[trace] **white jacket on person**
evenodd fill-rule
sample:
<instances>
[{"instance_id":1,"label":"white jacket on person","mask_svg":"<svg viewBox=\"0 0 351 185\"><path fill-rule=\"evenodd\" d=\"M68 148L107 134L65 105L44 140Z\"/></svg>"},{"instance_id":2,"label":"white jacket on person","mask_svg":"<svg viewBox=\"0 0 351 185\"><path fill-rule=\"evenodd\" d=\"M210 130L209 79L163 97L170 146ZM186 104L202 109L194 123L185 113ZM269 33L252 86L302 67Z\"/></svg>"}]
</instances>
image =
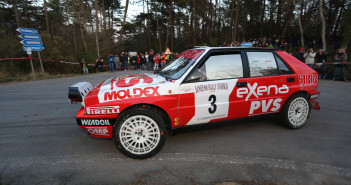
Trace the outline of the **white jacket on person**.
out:
<instances>
[{"instance_id":1,"label":"white jacket on person","mask_svg":"<svg viewBox=\"0 0 351 185\"><path fill-rule=\"evenodd\" d=\"M305 53L304 56L306 65L307 64L313 64L314 63L314 59L316 55L316 53L314 52L311 53L310 51L309 53Z\"/></svg>"}]
</instances>

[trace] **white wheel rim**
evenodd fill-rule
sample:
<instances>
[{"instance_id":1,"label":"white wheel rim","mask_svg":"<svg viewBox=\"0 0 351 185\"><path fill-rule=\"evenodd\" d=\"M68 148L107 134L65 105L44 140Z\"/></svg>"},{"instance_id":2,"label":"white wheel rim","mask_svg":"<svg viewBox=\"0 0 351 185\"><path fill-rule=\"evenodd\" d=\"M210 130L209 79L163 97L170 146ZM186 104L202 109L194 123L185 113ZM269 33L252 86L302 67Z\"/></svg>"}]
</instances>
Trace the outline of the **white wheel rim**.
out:
<instances>
[{"instance_id":1,"label":"white wheel rim","mask_svg":"<svg viewBox=\"0 0 351 185\"><path fill-rule=\"evenodd\" d=\"M288 112L288 118L291 124L298 126L303 125L307 120L308 115L309 111L309 107L308 103L306 99L301 97L297 97L299 98L294 99L292 103L290 105Z\"/></svg>"},{"instance_id":2,"label":"white wheel rim","mask_svg":"<svg viewBox=\"0 0 351 185\"><path fill-rule=\"evenodd\" d=\"M122 124L119 134L120 141L124 148L131 153L139 155L148 153L157 147L161 137L159 127L155 121L149 117L141 115L137 115L129 118Z\"/></svg>"}]
</instances>

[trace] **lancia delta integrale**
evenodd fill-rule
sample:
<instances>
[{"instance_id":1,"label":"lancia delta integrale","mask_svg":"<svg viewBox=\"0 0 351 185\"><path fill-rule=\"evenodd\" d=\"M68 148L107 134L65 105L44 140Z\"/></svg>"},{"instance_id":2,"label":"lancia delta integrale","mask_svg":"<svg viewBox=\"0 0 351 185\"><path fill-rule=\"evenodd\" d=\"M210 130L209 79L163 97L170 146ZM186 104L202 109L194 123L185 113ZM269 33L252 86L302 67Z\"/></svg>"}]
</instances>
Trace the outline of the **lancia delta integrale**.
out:
<instances>
[{"instance_id":1,"label":"lancia delta integrale","mask_svg":"<svg viewBox=\"0 0 351 185\"><path fill-rule=\"evenodd\" d=\"M88 82L80 82L70 87L68 96L71 102L82 102L82 108L78 111L76 118L79 126L88 132L92 137L113 138L118 149L128 157L141 159L150 157L160 151L165 142L165 135L166 127L170 130L201 124L217 124L224 121L267 114L277 114L281 122L290 128L296 129L305 125L311 113L311 108L320 109L317 100L319 95L318 87L318 76L315 71L286 52L260 48L214 48L208 47L188 50L183 52L173 61L158 71L153 73L138 74L107 79L94 87Z\"/></svg>"}]
</instances>

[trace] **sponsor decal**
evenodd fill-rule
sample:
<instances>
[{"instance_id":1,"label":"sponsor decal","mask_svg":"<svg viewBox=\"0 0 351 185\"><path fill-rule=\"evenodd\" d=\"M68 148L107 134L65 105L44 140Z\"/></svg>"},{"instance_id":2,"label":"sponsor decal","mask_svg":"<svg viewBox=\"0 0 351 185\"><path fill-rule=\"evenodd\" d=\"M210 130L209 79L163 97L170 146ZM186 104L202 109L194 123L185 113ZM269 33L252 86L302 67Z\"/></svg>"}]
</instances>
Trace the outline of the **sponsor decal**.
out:
<instances>
[{"instance_id":1,"label":"sponsor decal","mask_svg":"<svg viewBox=\"0 0 351 185\"><path fill-rule=\"evenodd\" d=\"M279 87L276 85L262 86L258 86L257 82L252 85L249 83L247 84L247 88L238 88L237 91L237 97L240 98L244 98L244 95L246 95L245 101L249 101L247 100L252 96L256 96L254 97L259 98L259 96L274 94L285 94L289 92L289 89L287 85L283 85L280 87Z\"/></svg>"},{"instance_id":2,"label":"sponsor decal","mask_svg":"<svg viewBox=\"0 0 351 185\"><path fill-rule=\"evenodd\" d=\"M149 84L153 82L153 78L150 77L150 76L143 74L137 74L135 75L125 76L117 78L118 79L113 79L110 81L111 85L111 90L115 89L113 88L116 87L130 87L136 85L140 83L147 83Z\"/></svg>"},{"instance_id":3,"label":"sponsor decal","mask_svg":"<svg viewBox=\"0 0 351 185\"><path fill-rule=\"evenodd\" d=\"M109 126L111 125L108 119L82 119L81 121L81 125L84 126Z\"/></svg>"},{"instance_id":4,"label":"sponsor decal","mask_svg":"<svg viewBox=\"0 0 351 185\"><path fill-rule=\"evenodd\" d=\"M109 136L108 131L109 130L105 127L86 127L86 129L90 134L95 135Z\"/></svg>"},{"instance_id":5,"label":"sponsor decal","mask_svg":"<svg viewBox=\"0 0 351 185\"><path fill-rule=\"evenodd\" d=\"M209 84L199 85L195 86L195 92L197 93L205 91L208 91L213 92L217 90L228 90L228 84L226 83L219 83L217 84Z\"/></svg>"},{"instance_id":6,"label":"sponsor decal","mask_svg":"<svg viewBox=\"0 0 351 185\"><path fill-rule=\"evenodd\" d=\"M266 113L268 111L274 112L279 110L281 106L282 99L280 98L276 98L278 99L272 99L256 101L252 101L251 104L249 114L250 115L254 114L255 111L258 110L260 111L255 113L255 114L262 113Z\"/></svg>"},{"instance_id":7,"label":"sponsor decal","mask_svg":"<svg viewBox=\"0 0 351 185\"><path fill-rule=\"evenodd\" d=\"M104 95L104 101L110 101L126 99L133 98L145 97L149 97L160 96L159 92L158 91L159 86L155 86L157 87L136 88L132 89L118 90L120 91L105 92Z\"/></svg>"},{"instance_id":8,"label":"sponsor decal","mask_svg":"<svg viewBox=\"0 0 351 185\"><path fill-rule=\"evenodd\" d=\"M318 75L316 74L301 74L303 75L299 75L298 78L299 79L298 82L300 87L309 86L316 86L318 83Z\"/></svg>"},{"instance_id":9,"label":"sponsor decal","mask_svg":"<svg viewBox=\"0 0 351 185\"><path fill-rule=\"evenodd\" d=\"M119 106L106 106L102 107L86 107L86 113L89 114L116 114L120 112L119 110Z\"/></svg>"},{"instance_id":10,"label":"sponsor decal","mask_svg":"<svg viewBox=\"0 0 351 185\"><path fill-rule=\"evenodd\" d=\"M184 93L190 92L194 91L194 88L190 86L181 86L181 87L180 91Z\"/></svg>"}]
</instances>

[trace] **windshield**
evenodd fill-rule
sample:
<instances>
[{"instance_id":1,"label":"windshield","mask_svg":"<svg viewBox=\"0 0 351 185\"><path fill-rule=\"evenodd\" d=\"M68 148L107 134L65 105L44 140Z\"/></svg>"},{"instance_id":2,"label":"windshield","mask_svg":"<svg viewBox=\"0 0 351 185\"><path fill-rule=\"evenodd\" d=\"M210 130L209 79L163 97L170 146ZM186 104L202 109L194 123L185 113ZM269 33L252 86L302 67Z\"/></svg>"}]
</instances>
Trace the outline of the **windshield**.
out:
<instances>
[{"instance_id":1,"label":"windshield","mask_svg":"<svg viewBox=\"0 0 351 185\"><path fill-rule=\"evenodd\" d=\"M160 70L159 73L167 78L175 80L180 78L188 69L194 62L204 51L205 50L189 50L182 52L178 57L178 58L173 61Z\"/></svg>"}]
</instances>

